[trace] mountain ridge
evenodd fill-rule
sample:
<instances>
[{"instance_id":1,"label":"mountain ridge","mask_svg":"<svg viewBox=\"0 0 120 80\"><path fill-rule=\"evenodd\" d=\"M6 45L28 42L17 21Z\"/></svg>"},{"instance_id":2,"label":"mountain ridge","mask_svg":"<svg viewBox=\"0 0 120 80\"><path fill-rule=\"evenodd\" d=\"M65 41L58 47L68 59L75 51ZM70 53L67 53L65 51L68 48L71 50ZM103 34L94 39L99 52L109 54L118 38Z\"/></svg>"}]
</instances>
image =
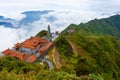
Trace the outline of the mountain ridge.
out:
<instances>
[{"instance_id":1,"label":"mountain ridge","mask_svg":"<svg viewBox=\"0 0 120 80\"><path fill-rule=\"evenodd\" d=\"M55 68L53 71L49 71L47 65L40 66L39 63L31 64L19 61L14 58L5 57L0 59L1 63L0 65L1 74L4 73L10 76L6 77L3 77L3 75L0 75L2 79L7 79L11 78L11 74L15 75L14 76L13 79L15 78L20 79L24 79L25 76L27 78L25 79L33 80L31 79L39 80L39 79L43 80L47 79L52 80L63 80L61 79L70 80L68 79L75 80L120 80L120 44L119 35L120 31L116 29L119 29L119 25L120 23L115 23L117 22L115 21L120 22L120 17L115 17L120 15L116 15L111 17L103 19L97 20L97 19L90 21L87 23L82 23L79 25L72 24L65 29L54 42L53 47L48 52L49 59L53 62ZM40 37L46 35L46 31L41 31L43 32L40 32L35 36ZM115 31L117 33L112 33Z\"/></svg>"},{"instance_id":2,"label":"mountain ridge","mask_svg":"<svg viewBox=\"0 0 120 80\"><path fill-rule=\"evenodd\" d=\"M120 39L119 41L120 35L119 36L120 30L120 25L119 27L120 21L120 15L115 15L108 18L100 19L95 19L90 21L86 23L82 23L78 25L72 24L65 29L61 34L62 37L69 36L65 38L69 39L72 43L73 43L77 45L76 49L78 48L77 54L81 54L80 55L78 58L78 62L75 68L76 73L78 76L94 74L97 75L95 76L100 75L103 79L104 80L119 80L120 67L119 63L120 51ZM69 32L70 30L74 30L74 32ZM62 43L61 44L62 46ZM60 44L59 45L60 47ZM83 66L80 66L81 65Z\"/></svg>"},{"instance_id":3,"label":"mountain ridge","mask_svg":"<svg viewBox=\"0 0 120 80\"><path fill-rule=\"evenodd\" d=\"M90 21L86 23L82 23L78 25L72 24L68 27L66 27L68 28L61 33L67 33L65 32L69 29L74 29L77 31L75 32L81 31L82 33L82 31L86 32L86 31L90 33L90 34L99 35L109 35L113 36L117 38L120 38L120 34L119 36L120 32L120 25L119 27L120 21L119 23L120 19L120 15L115 15L108 18L96 19Z\"/></svg>"}]
</instances>

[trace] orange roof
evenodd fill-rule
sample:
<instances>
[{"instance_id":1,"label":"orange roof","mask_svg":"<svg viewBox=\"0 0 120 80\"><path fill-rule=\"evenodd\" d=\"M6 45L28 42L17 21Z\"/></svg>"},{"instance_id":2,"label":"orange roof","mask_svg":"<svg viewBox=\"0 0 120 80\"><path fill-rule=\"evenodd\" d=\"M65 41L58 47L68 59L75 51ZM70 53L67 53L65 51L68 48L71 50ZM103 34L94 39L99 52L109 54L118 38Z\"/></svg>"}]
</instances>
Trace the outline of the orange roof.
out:
<instances>
[{"instance_id":1,"label":"orange roof","mask_svg":"<svg viewBox=\"0 0 120 80\"><path fill-rule=\"evenodd\" d=\"M40 49L39 50L39 54L43 54L46 50L50 48L53 43L52 42L48 42L47 45Z\"/></svg>"},{"instance_id":2,"label":"orange roof","mask_svg":"<svg viewBox=\"0 0 120 80\"><path fill-rule=\"evenodd\" d=\"M29 54L25 54L15 51L13 51L9 49L6 50L2 52L4 55L12 56L10 57L15 57L21 60L23 60L27 59L30 55Z\"/></svg>"},{"instance_id":3,"label":"orange roof","mask_svg":"<svg viewBox=\"0 0 120 80\"><path fill-rule=\"evenodd\" d=\"M14 48L18 48L20 46L27 48L34 49L38 47L39 46L45 45L48 41L46 39L34 37L30 37L32 38L28 39L21 43L17 43Z\"/></svg>"},{"instance_id":4,"label":"orange roof","mask_svg":"<svg viewBox=\"0 0 120 80\"><path fill-rule=\"evenodd\" d=\"M34 62L34 61L38 58L34 55L30 57L29 60L30 63Z\"/></svg>"},{"instance_id":5,"label":"orange roof","mask_svg":"<svg viewBox=\"0 0 120 80\"><path fill-rule=\"evenodd\" d=\"M8 49L2 52L4 55L9 55L10 53L10 49Z\"/></svg>"}]
</instances>

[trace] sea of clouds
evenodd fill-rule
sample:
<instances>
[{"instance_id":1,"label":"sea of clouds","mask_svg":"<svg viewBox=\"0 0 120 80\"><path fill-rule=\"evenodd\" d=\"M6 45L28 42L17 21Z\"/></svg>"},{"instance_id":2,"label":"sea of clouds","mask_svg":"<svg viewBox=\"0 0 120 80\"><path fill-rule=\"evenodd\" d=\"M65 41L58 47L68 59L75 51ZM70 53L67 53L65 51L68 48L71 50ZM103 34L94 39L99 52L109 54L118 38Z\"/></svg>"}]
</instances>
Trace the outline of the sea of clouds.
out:
<instances>
[{"instance_id":1,"label":"sea of clouds","mask_svg":"<svg viewBox=\"0 0 120 80\"><path fill-rule=\"evenodd\" d=\"M0 51L2 51L8 48L11 48L15 43L23 41L31 36L35 36L38 32L45 29L46 31L48 24L51 26L51 30L52 32L57 31L61 32L63 30L68 26L71 24L80 24L82 22L84 23L89 21L90 20L97 18L100 19L98 18L103 18L107 17L111 15L114 15L112 14L107 13L107 14L93 12L87 11L89 12L85 11L86 12L80 11L52 11L47 14L43 14L40 19L32 23L30 23L27 25L21 25L19 24L20 27L18 28L9 28L5 26L0 26ZM4 14L4 13L0 15L2 15L9 18L14 19L16 22L17 25L21 19L22 20L24 17L25 19L25 15L20 13ZM49 21L48 18L51 17L55 19L53 21Z\"/></svg>"}]
</instances>

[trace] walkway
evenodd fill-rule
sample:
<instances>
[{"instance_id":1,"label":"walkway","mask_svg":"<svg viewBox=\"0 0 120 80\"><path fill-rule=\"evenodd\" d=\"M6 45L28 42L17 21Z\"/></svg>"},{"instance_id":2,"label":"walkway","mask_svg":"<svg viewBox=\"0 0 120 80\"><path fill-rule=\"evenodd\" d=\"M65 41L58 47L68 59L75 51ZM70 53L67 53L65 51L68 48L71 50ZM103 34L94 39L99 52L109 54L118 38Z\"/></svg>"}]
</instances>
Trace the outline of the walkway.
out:
<instances>
[{"instance_id":1,"label":"walkway","mask_svg":"<svg viewBox=\"0 0 120 80\"><path fill-rule=\"evenodd\" d=\"M57 51L55 47L54 46L52 54L53 60L55 64L57 69L61 68L62 64L61 66L60 59L60 55Z\"/></svg>"},{"instance_id":2,"label":"walkway","mask_svg":"<svg viewBox=\"0 0 120 80\"><path fill-rule=\"evenodd\" d=\"M72 42L68 39L67 40L71 46L74 53L77 54L77 51Z\"/></svg>"},{"instance_id":3,"label":"walkway","mask_svg":"<svg viewBox=\"0 0 120 80\"><path fill-rule=\"evenodd\" d=\"M52 63L49 59L44 59L46 58L42 59L42 63L45 62L48 64L50 70L54 69L54 67Z\"/></svg>"}]
</instances>

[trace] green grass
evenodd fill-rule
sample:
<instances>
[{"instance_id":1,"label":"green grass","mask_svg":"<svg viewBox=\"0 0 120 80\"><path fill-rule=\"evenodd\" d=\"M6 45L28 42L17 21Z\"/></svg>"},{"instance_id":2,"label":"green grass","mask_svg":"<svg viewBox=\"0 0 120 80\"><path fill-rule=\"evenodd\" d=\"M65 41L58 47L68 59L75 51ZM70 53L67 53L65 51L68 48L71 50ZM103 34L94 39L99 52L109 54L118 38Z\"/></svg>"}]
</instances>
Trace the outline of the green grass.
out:
<instances>
[{"instance_id":1,"label":"green grass","mask_svg":"<svg viewBox=\"0 0 120 80\"><path fill-rule=\"evenodd\" d=\"M115 37L119 39L120 39L120 34L119 36L120 32L120 15L115 15L108 18L100 19L95 19L90 21L86 23L82 23L78 25L71 24L71 25L67 27L63 32L62 30L62 35L68 35L68 32L67 32L69 29L73 29L77 32L82 32L80 33L85 34L89 32L89 34L93 34L98 36L103 35L110 35Z\"/></svg>"},{"instance_id":2,"label":"green grass","mask_svg":"<svg viewBox=\"0 0 120 80\"><path fill-rule=\"evenodd\" d=\"M47 31L45 30L43 30L39 32L36 36L37 37L42 37L47 35Z\"/></svg>"}]
</instances>

